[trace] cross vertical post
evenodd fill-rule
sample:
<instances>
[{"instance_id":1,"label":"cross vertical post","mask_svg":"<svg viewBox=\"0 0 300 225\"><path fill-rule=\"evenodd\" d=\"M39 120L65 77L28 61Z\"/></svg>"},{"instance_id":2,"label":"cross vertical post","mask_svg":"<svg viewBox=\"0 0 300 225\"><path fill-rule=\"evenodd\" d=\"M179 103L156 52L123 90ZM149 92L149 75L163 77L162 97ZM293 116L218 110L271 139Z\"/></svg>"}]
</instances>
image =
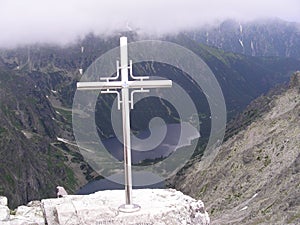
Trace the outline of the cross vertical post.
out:
<instances>
[{"instance_id":1,"label":"cross vertical post","mask_svg":"<svg viewBox=\"0 0 300 225\"><path fill-rule=\"evenodd\" d=\"M122 110L123 132L123 136L124 154L124 158L125 180L125 191L126 205L132 205L132 182L131 159L131 152L130 129L130 122L129 99L129 90L127 86L128 78L128 58L127 37L120 37L120 48L121 70L121 80L123 87L121 92L122 98Z\"/></svg>"},{"instance_id":2,"label":"cross vertical post","mask_svg":"<svg viewBox=\"0 0 300 225\"><path fill-rule=\"evenodd\" d=\"M118 108L122 103L122 113L123 135L124 157L125 186L125 203L119 207L119 210L123 212L134 212L140 209L140 205L133 204L132 199L132 179L131 156L130 124L130 109L133 109L133 99L134 93L149 92L149 88L166 88L172 86L172 80L146 80L150 78L147 76L134 76L132 73L132 64L131 60L128 67L128 54L127 37L120 37L120 62L121 66L117 65L117 77L103 77L99 80L105 80L105 82L77 82L77 90L101 90L101 93L117 94L118 100ZM119 81L119 70L121 70L121 78ZM121 90L121 98L118 91L116 90ZM129 74L132 80L129 80ZM128 74L128 69L131 72Z\"/></svg>"}]
</instances>

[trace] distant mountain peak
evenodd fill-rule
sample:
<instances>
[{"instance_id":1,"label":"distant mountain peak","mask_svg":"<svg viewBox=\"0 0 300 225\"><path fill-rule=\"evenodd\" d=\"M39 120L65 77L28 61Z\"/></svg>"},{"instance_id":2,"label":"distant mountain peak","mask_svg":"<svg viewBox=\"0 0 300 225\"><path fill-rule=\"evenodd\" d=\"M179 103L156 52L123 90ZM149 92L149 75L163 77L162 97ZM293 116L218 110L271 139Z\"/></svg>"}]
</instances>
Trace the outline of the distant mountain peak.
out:
<instances>
[{"instance_id":1,"label":"distant mountain peak","mask_svg":"<svg viewBox=\"0 0 300 225\"><path fill-rule=\"evenodd\" d=\"M239 22L236 20L226 20L216 26L210 26L198 29L198 30L187 32L187 35L197 42L216 47L229 52L234 52L254 56L272 56L300 58L300 24L298 23L287 22L279 19L267 19L265 20L257 20L250 22Z\"/></svg>"}]
</instances>

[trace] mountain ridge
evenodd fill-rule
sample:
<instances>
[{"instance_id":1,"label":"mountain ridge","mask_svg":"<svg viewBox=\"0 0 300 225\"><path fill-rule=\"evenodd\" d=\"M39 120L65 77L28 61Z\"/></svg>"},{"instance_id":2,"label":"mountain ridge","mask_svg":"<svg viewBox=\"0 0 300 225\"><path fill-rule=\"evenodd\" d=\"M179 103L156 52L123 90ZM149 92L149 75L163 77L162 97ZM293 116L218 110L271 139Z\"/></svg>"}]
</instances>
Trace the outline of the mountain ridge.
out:
<instances>
[{"instance_id":1,"label":"mountain ridge","mask_svg":"<svg viewBox=\"0 0 300 225\"><path fill-rule=\"evenodd\" d=\"M253 56L276 56L283 57L300 58L300 23L289 22L278 19L269 19L246 22L240 22L233 19L222 21L219 25L212 26L208 26L191 31L183 32L196 42L216 47L223 50Z\"/></svg>"},{"instance_id":2,"label":"mountain ridge","mask_svg":"<svg viewBox=\"0 0 300 225\"><path fill-rule=\"evenodd\" d=\"M245 127L230 138L219 147L219 152L212 164L203 171L195 160L192 166L175 179L175 187L187 194L202 199L207 205L213 224L296 224L300 222L299 210L300 206L299 198L300 194L299 190L300 152L299 154L300 138L299 114L300 108L300 88L299 84L300 72L293 74L289 87L280 93L276 93L267 104L269 108Z\"/></svg>"}]
</instances>

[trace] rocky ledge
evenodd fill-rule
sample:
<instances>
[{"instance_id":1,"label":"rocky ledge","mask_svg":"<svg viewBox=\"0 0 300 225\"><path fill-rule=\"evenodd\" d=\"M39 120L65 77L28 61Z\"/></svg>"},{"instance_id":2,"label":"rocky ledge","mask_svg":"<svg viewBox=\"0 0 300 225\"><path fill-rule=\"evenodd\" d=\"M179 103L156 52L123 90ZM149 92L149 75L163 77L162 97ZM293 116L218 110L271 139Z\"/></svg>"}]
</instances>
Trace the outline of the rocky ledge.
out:
<instances>
[{"instance_id":1,"label":"rocky ledge","mask_svg":"<svg viewBox=\"0 0 300 225\"><path fill-rule=\"evenodd\" d=\"M173 189L141 189L133 191L133 202L137 204L141 207L140 211L129 213L118 211L119 206L124 203L125 193L121 190L110 190L97 192L89 195L67 195L61 198L45 199L41 201L35 201L31 202L26 206L20 206L14 211L9 210L7 206L7 199L4 197L0 197L0 224L7 225L42 225L46 224L51 225L65 225L69 224L76 225L92 224L99 225L106 224L121 225L176 225L191 224L208 225L210 221L208 214L205 210L203 202L187 196L180 192Z\"/></svg>"}]
</instances>

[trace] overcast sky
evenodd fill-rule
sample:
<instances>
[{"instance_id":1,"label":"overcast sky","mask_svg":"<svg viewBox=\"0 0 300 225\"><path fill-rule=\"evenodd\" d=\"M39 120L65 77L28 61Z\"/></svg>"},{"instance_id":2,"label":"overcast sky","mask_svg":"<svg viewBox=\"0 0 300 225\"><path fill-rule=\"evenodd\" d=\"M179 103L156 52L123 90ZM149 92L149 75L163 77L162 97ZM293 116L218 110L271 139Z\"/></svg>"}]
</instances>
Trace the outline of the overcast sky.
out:
<instances>
[{"instance_id":1,"label":"overcast sky","mask_svg":"<svg viewBox=\"0 0 300 225\"><path fill-rule=\"evenodd\" d=\"M108 34L115 30L122 29L139 28L141 31L153 34L161 34L179 31L183 29L198 27L204 24L214 22L229 18L236 18L239 20L251 20L259 18L277 17L285 20L300 22L300 0L150 0L49 0L0 0L0 47L5 47L37 42L52 42L64 44L74 40L79 37L83 37L86 33L93 32L97 34Z\"/></svg>"}]
</instances>

